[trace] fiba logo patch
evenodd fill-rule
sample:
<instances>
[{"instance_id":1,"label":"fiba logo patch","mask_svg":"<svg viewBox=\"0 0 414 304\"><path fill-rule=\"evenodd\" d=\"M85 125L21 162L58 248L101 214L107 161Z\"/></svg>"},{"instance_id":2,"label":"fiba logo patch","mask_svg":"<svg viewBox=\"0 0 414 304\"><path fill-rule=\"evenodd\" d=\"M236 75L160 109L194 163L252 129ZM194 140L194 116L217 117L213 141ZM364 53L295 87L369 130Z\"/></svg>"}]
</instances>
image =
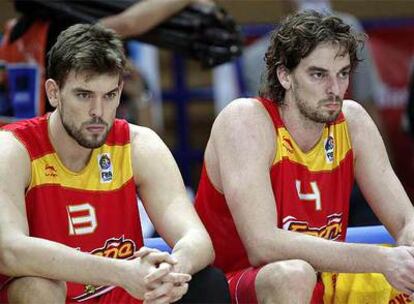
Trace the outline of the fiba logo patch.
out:
<instances>
[{"instance_id":1,"label":"fiba logo patch","mask_svg":"<svg viewBox=\"0 0 414 304\"><path fill-rule=\"evenodd\" d=\"M109 154L101 154L99 160L99 165L102 171L103 170L108 170L111 166L111 164Z\"/></svg>"},{"instance_id":2,"label":"fiba logo patch","mask_svg":"<svg viewBox=\"0 0 414 304\"><path fill-rule=\"evenodd\" d=\"M325 142L324 146L326 159L327 163L332 163L334 159L334 139L332 136L328 136Z\"/></svg>"},{"instance_id":3,"label":"fiba logo patch","mask_svg":"<svg viewBox=\"0 0 414 304\"><path fill-rule=\"evenodd\" d=\"M112 165L109 153L103 153L98 155L98 164L100 175L100 179L101 183L107 183L111 182L113 178L113 174Z\"/></svg>"}]
</instances>

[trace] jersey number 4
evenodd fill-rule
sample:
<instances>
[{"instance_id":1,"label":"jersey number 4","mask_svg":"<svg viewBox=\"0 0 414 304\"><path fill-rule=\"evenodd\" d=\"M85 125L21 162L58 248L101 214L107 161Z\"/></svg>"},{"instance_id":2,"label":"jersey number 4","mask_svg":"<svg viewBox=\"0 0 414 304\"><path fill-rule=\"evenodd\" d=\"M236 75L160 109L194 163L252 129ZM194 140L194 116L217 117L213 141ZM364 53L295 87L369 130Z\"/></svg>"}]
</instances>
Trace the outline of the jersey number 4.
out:
<instances>
[{"instance_id":1,"label":"jersey number 4","mask_svg":"<svg viewBox=\"0 0 414 304\"><path fill-rule=\"evenodd\" d=\"M67 211L69 227L69 235L81 235L90 234L94 232L98 225L96 215L95 209L92 205L88 203L76 205L67 205Z\"/></svg>"},{"instance_id":2,"label":"jersey number 4","mask_svg":"<svg viewBox=\"0 0 414 304\"><path fill-rule=\"evenodd\" d=\"M302 193L301 186L301 181L297 180L296 181L296 188L299 199L305 201L310 201L315 203L315 208L316 210L320 210L322 209L321 204L321 197L319 189L316 182L314 181L310 182L310 186L312 190L312 192L308 193Z\"/></svg>"}]
</instances>

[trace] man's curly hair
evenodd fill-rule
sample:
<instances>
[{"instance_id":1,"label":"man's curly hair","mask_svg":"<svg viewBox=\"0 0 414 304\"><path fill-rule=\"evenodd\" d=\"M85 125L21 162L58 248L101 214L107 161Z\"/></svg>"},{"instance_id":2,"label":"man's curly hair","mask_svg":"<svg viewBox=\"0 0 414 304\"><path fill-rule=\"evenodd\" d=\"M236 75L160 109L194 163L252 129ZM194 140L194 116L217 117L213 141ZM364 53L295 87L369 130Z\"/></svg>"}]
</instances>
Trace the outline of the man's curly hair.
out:
<instances>
[{"instance_id":1,"label":"man's curly hair","mask_svg":"<svg viewBox=\"0 0 414 304\"><path fill-rule=\"evenodd\" d=\"M350 56L351 68L354 69L360 60L357 56L357 49L363 46L366 35L352 30L350 26L334 15L326 15L312 10L310 11L298 12L287 17L278 29L274 30L271 36L271 43L265 55L266 70L265 81L259 93L261 97L265 97L282 104L285 94L285 90L278 80L277 73L277 67L282 66L291 71L300 63L301 59L306 57L321 43L331 42L340 45L343 55L348 53Z\"/></svg>"}]
</instances>

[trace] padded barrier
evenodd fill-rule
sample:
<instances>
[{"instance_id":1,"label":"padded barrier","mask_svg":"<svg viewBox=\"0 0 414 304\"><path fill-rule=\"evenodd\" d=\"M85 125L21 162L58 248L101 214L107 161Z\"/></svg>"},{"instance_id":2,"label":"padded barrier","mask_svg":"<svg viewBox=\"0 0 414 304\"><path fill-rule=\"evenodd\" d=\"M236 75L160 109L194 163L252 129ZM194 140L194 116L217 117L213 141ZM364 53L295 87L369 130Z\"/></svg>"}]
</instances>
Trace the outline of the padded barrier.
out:
<instances>
[{"instance_id":1,"label":"padded barrier","mask_svg":"<svg viewBox=\"0 0 414 304\"><path fill-rule=\"evenodd\" d=\"M144 244L146 247L159 249L161 251L171 252L171 249L163 239L159 237L154 237L156 238L145 238L144 240Z\"/></svg>"},{"instance_id":2,"label":"padded barrier","mask_svg":"<svg viewBox=\"0 0 414 304\"><path fill-rule=\"evenodd\" d=\"M395 240L393 238L385 228L385 227L381 225L375 226L369 226L353 227L349 227L347 231L346 242L353 243L358 243L379 244L395 244Z\"/></svg>"},{"instance_id":3,"label":"padded barrier","mask_svg":"<svg viewBox=\"0 0 414 304\"><path fill-rule=\"evenodd\" d=\"M377 226L348 227L347 233L346 242L353 243L381 244L395 244L395 241L382 224ZM156 248L162 251L171 252L171 249L162 238L158 237L159 238L146 238L144 241L144 246L152 248Z\"/></svg>"}]
</instances>

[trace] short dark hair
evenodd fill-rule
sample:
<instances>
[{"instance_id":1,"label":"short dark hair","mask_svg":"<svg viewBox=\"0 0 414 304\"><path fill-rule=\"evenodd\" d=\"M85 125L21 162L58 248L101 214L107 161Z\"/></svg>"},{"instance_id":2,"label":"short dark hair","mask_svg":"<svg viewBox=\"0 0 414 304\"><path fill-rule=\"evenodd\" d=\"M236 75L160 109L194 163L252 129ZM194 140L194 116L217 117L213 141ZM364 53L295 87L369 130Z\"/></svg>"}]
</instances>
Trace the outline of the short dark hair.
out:
<instances>
[{"instance_id":1,"label":"short dark hair","mask_svg":"<svg viewBox=\"0 0 414 304\"><path fill-rule=\"evenodd\" d=\"M47 71L48 77L53 79L58 83L59 87L63 87L66 78L71 71L80 72L114 74L118 74L122 77L125 67L125 56L123 46L119 37L111 30L97 24L76 24L61 32L56 42L50 50L48 54L48 62Z\"/></svg>"},{"instance_id":2,"label":"short dark hair","mask_svg":"<svg viewBox=\"0 0 414 304\"><path fill-rule=\"evenodd\" d=\"M333 15L329 15L310 10L293 14L287 17L282 23L278 29L274 30L271 36L270 44L265 56L266 69L264 83L261 88L259 93L261 97L265 97L282 104L285 94L285 90L278 80L277 73L278 66L283 66L292 71L299 64L301 60L309 55L320 43L330 42L340 45L344 54L349 54L350 58L351 68L354 69L360 60L357 56L358 47L362 47L366 38L365 34L356 32L339 18Z\"/></svg>"}]
</instances>

